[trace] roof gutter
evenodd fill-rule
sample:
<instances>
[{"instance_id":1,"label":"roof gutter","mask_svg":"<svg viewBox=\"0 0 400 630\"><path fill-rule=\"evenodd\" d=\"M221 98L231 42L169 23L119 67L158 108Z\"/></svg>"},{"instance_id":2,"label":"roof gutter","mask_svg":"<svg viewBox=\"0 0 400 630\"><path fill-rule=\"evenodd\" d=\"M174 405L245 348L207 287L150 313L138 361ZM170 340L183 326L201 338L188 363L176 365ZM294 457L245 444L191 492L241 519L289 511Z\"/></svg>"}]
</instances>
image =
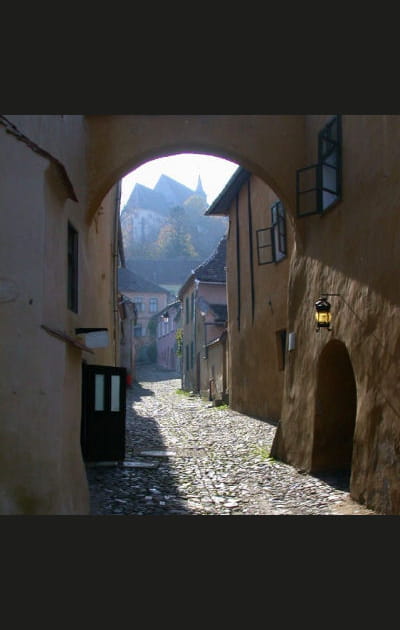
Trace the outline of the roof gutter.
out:
<instances>
[{"instance_id":1,"label":"roof gutter","mask_svg":"<svg viewBox=\"0 0 400 630\"><path fill-rule=\"evenodd\" d=\"M234 173L232 177L231 177L222 191L206 211L204 215L228 215L230 207L233 201L245 182L249 179L252 173L240 166Z\"/></svg>"}]
</instances>

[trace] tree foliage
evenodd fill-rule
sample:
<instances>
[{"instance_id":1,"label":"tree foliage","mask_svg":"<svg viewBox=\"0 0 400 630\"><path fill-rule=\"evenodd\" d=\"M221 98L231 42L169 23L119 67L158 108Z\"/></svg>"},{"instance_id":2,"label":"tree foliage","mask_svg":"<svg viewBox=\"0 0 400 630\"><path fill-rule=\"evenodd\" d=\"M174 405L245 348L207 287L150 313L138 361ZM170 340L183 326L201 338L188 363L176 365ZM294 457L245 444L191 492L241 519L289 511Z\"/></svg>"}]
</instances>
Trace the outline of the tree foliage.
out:
<instances>
[{"instance_id":1,"label":"tree foliage","mask_svg":"<svg viewBox=\"0 0 400 630\"><path fill-rule=\"evenodd\" d=\"M175 333L176 339L176 353L178 357L181 357L183 352L183 330L182 328L178 328Z\"/></svg>"},{"instance_id":2,"label":"tree foliage","mask_svg":"<svg viewBox=\"0 0 400 630\"><path fill-rule=\"evenodd\" d=\"M186 256L184 257L194 258L198 257L198 253L192 243L192 238L190 233L189 224L186 212L183 207L177 206L170 210L170 214L166 223L161 229L155 245L155 249L160 257Z\"/></svg>"}]
</instances>

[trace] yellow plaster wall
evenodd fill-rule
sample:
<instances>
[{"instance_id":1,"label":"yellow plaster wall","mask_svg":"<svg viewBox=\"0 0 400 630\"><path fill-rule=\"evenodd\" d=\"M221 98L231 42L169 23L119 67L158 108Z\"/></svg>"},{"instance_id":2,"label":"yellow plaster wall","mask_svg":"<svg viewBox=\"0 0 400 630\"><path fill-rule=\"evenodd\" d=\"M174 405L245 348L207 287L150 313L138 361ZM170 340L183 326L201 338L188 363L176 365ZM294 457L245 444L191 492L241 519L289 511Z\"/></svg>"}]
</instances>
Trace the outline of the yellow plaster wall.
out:
<instances>
[{"instance_id":1,"label":"yellow plaster wall","mask_svg":"<svg viewBox=\"0 0 400 630\"><path fill-rule=\"evenodd\" d=\"M85 206L79 198L82 191L86 194L86 173L76 168L85 164L84 140L81 121L76 118L61 131L59 117L13 117L9 119L20 133L46 151L51 150L65 160L66 173L77 175L73 185L79 201L68 198L68 189L57 165L50 157L43 156L13 133L9 133L0 124L0 211L1 221L0 240L0 323L1 327L0 378L1 417L0 430L0 465L1 473L0 514L86 514L89 510L89 493L80 445L81 401L81 368L83 359L99 363L114 364L114 348L96 351L95 355L84 353L45 331L41 325L75 336L75 327L97 326L109 328L113 341L113 269L112 258L115 190L110 191L97 229L94 221L90 227L86 220ZM67 225L69 219L79 232L79 314L68 312L66 290L67 258Z\"/></svg>"},{"instance_id":2,"label":"yellow plaster wall","mask_svg":"<svg viewBox=\"0 0 400 630\"><path fill-rule=\"evenodd\" d=\"M228 241L227 245L229 338L230 352L229 387L230 405L243 413L277 421L280 417L283 390L284 374L280 367L276 334L278 330L287 328L287 295L289 260L293 252L293 237L289 217L286 222L288 257L277 263L258 265L257 253L256 230L271 226L270 207L279 198L262 180L252 175L250 179L252 217L253 252L254 314L252 308L248 208L248 190L246 182L239 194L240 287L240 308L238 289L238 261L236 245L238 236L236 225L236 200L231 204Z\"/></svg>"},{"instance_id":3,"label":"yellow plaster wall","mask_svg":"<svg viewBox=\"0 0 400 630\"><path fill-rule=\"evenodd\" d=\"M318 403L316 392L318 359L329 339L336 339L344 343L349 354L357 386L357 408L350 490L353 498L376 510L391 514L400 513L398 482L400 471L399 392L399 322L400 291L395 271L399 267L400 255L397 240L400 224L400 180L398 168L398 151L400 136L400 116L343 116L343 197L341 202L324 215L299 219L295 225L300 239L298 255L292 260L289 291L289 325L296 333L296 348L289 357L281 422L273 449L275 455L300 468L309 469L311 465L315 413ZM315 334L314 303L321 292L340 293L340 297L331 297L333 331ZM320 121L310 119L308 129L314 139L320 127Z\"/></svg>"}]
</instances>

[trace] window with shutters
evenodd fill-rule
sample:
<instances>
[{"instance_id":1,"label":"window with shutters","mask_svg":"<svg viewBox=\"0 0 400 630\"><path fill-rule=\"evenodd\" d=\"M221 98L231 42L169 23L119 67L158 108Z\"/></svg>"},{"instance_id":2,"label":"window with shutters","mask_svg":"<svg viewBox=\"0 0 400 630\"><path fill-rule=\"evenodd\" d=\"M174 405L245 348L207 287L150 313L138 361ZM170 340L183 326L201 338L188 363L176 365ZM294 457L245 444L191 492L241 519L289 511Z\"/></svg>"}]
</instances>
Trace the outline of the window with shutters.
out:
<instances>
[{"instance_id":1,"label":"window with shutters","mask_svg":"<svg viewBox=\"0 0 400 630\"><path fill-rule=\"evenodd\" d=\"M342 149L341 116L337 115L325 125L318 135L318 163L296 170L296 210L298 218L314 214L322 214L341 200L342 161L341 157Z\"/></svg>"},{"instance_id":2,"label":"window with shutters","mask_svg":"<svg viewBox=\"0 0 400 630\"><path fill-rule=\"evenodd\" d=\"M279 200L271 206L271 223L270 227L257 230L256 234L258 262L259 265L269 264L273 262L278 262L287 256L286 232L285 208Z\"/></svg>"}]
</instances>

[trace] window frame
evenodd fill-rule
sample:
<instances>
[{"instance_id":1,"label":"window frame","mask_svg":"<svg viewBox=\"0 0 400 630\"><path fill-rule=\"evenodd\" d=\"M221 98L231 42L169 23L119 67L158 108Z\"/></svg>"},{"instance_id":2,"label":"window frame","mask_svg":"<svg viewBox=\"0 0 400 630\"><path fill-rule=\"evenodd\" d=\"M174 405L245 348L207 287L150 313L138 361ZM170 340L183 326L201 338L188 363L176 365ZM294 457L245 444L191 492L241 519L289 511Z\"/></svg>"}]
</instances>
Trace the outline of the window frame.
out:
<instances>
[{"instance_id":1,"label":"window frame","mask_svg":"<svg viewBox=\"0 0 400 630\"><path fill-rule=\"evenodd\" d=\"M270 227L256 230L257 253L258 263L260 265L270 264L274 262L278 263L287 256L287 245L286 216L285 209L281 201L277 200L270 208L271 222ZM269 254L262 251L269 249Z\"/></svg>"},{"instance_id":2,"label":"window frame","mask_svg":"<svg viewBox=\"0 0 400 630\"><path fill-rule=\"evenodd\" d=\"M285 210L282 202L278 199L271 207L271 225L273 234L274 254L275 262L278 262L287 256L287 240L286 225Z\"/></svg>"},{"instance_id":3,"label":"window frame","mask_svg":"<svg viewBox=\"0 0 400 630\"><path fill-rule=\"evenodd\" d=\"M132 298L134 303L135 303L137 310L138 314L140 312L144 312L145 310L145 306L146 306L144 298L141 296L136 296Z\"/></svg>"},{"instance_id":4,"label":"window frame","mask_svg":"<svg viewBox=\"0 0 400 630\"><path fill-rule=\"evenodd\" d=\"M157 313L158 311L158 298L156 297L150 297L149 300L149 312L152 313Z\"/></svg>"},{"instance_id":5,"label":"window frame","mask_svg":"<svg viewBox=\"0 0 400 630\"><path fill-rule=\"evenodd\" d=\"M318 134L318 163L307 166L296 170L296 214L298 218L316 214L322 215L340 202L342 198L342 134L341 115L336 115L324 125ZM312 193L316 196L310 210L301 210L301 203L303 196ZM301 180L306 172L310 172L313 177L313 184L303 189ZM334 185L332 188L330 182L326 182L334 177ZM334 196L329 201L325 200L327 196Z\"/></svg>"}]
</instances>

